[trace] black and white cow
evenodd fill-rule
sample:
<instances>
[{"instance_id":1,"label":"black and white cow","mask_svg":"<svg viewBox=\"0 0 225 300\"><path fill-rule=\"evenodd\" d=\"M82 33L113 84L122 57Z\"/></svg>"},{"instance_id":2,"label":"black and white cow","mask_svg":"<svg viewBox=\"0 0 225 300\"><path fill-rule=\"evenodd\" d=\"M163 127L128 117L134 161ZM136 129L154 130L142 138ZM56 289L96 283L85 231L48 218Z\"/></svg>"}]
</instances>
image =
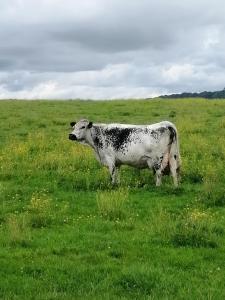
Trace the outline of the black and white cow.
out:
<instances>
[{"instance_id":1,"label":"black and white cow","mask_svg":"<svg viewBox=\"0 0 225 300\"><path fill-rule=\"evenodd\" d=\"M70 140L81 142L91 146L94 150L97 159L104 165L108 167L112 179L112 183L116 183L116 175L119 167L124 164L139 168L152 168L156 175L156 186L160 186L162 175L171 173L175 186L178 186L178 178L181 160L180 159L177 129L173 123L166 121L150 125L106 124L94 124L85 119L83 119L78 122L71 122L70 124L73 128L72 133L68 135Z\"/></svg>"}]
</instances>

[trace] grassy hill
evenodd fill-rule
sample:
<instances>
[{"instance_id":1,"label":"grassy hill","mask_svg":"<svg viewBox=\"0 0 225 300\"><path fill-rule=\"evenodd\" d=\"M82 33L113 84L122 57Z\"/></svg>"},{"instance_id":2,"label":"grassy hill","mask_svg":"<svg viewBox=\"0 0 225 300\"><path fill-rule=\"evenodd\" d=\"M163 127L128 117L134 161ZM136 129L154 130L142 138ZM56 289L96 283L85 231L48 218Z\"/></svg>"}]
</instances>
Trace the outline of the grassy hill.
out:
<instances>
[{"instance_id":1,"label":"grassy hill","mask_svg":"<svg viewBox=\"0 0 225 300\"><path fill-rule=\"evenodd\" d=\"M225 299L225 174L224 170L225 150L225 100L209 101L201 99L183 99L178 101L174 100L104 101L100 102L82 101L0 101L0 277L0 299L182 299ZM171 177L163 177L163 185L159 188L155 187L153 174L147 170L140 171L125 166L120 171L121 182L119 187L111 187L108 171L97 162L91 149L69 141L67 136L70 132L69 123L83 117L89 118L92 122L114 122L144 124L165 120L169 120L175 123L178 129L180 139L182 160L182 182L178 189L173 188Z\"/></svg>"}]
</instances>

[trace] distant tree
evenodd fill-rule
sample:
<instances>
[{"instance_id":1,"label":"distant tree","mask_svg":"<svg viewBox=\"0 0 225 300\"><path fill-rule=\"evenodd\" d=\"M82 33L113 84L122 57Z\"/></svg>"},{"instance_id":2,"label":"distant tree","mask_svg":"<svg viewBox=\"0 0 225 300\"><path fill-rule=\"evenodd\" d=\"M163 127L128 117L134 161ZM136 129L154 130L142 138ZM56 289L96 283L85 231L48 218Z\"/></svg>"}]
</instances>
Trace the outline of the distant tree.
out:
<instances>
[{"instance_id":1,"label":"distant tree","mask_svg":"<svg viewBox=\"0 0 225 300\"><path fill-rule=\"evenodd\" d=\"M194 93L184 92L179 94L163 95L159 97L161 98L176 98L174 99L181 98L190 98L188 97L195 98L200 98L198 97L209 99L225 99L225 86L224 89L220 91L216 91L212 92L205 91L198 93Z\"/></svg>"}]
</instances>

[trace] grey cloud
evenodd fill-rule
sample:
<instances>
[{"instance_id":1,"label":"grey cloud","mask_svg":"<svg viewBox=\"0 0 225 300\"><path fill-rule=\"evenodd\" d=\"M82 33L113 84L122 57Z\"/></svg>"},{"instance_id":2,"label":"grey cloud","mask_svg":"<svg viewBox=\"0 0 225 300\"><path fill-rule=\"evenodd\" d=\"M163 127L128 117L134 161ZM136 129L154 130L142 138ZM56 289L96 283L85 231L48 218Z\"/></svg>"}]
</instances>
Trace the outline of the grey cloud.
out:
<instances>
[{"instance_id":1,"label":"grey cloud","mask_svg":"<svg viewBox=\"0 0 225 300\"><path fill-rule=\"evenodd\" d=\"M225 41L224 31L225 25L223 13L225 6L223 0L175 1L160 0L156 1L82 0L84 1L36 0L2 0L0 4L0 71L0 99L8 96L23 97L36 97L46 95L53 98L57 96L62 97L110 97L131 96L158 94L166 92L197 91L204 89L216 89L223 88L225 84L225 57L224 53ZM39 94L39 88L46 92Z\"/></svg>"},{"instance_id":2,"label":"grey cloud","mask_svg":"<svg viewBox=\"0 0 225 300\"><path fill-rule=\"evenodd\" d=\"M79 43L83 46L95 52L101 51L102 52L110 52L110 53L139 50L148 47L158 49L162 47L167 47L174 39L171 34L164 29L159 27L155 29L151 26L147 24L139 26L133 23L128 24L126 20L124 26L121 19L114 22L104 24L97 22L94 27L92 24L73 24L58 30L52 33L52 37L56 40L66 43Z\"/></svg>"}]
</instances>

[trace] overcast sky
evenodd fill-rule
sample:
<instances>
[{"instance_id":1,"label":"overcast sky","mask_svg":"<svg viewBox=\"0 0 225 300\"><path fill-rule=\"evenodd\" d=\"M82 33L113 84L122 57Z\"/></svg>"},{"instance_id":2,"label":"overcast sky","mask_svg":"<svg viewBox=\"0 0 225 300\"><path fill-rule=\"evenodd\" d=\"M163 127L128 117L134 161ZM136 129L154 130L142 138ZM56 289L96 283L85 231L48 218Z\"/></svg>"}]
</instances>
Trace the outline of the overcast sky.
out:
<instances>
[{"instance_id":1,"label":"overcast sky","mask_svg":"<svg viewBox=\"0 0 225 300\"><path fill-rule=\"evenodd\" d=\"M0 98L53 99L69 99L73 98L92 99L135 98L151 97L156 95L189 91L217 90L225 88L225 0L219 0L111 0L0 0Z\"/></svg>"}]
</instances>

